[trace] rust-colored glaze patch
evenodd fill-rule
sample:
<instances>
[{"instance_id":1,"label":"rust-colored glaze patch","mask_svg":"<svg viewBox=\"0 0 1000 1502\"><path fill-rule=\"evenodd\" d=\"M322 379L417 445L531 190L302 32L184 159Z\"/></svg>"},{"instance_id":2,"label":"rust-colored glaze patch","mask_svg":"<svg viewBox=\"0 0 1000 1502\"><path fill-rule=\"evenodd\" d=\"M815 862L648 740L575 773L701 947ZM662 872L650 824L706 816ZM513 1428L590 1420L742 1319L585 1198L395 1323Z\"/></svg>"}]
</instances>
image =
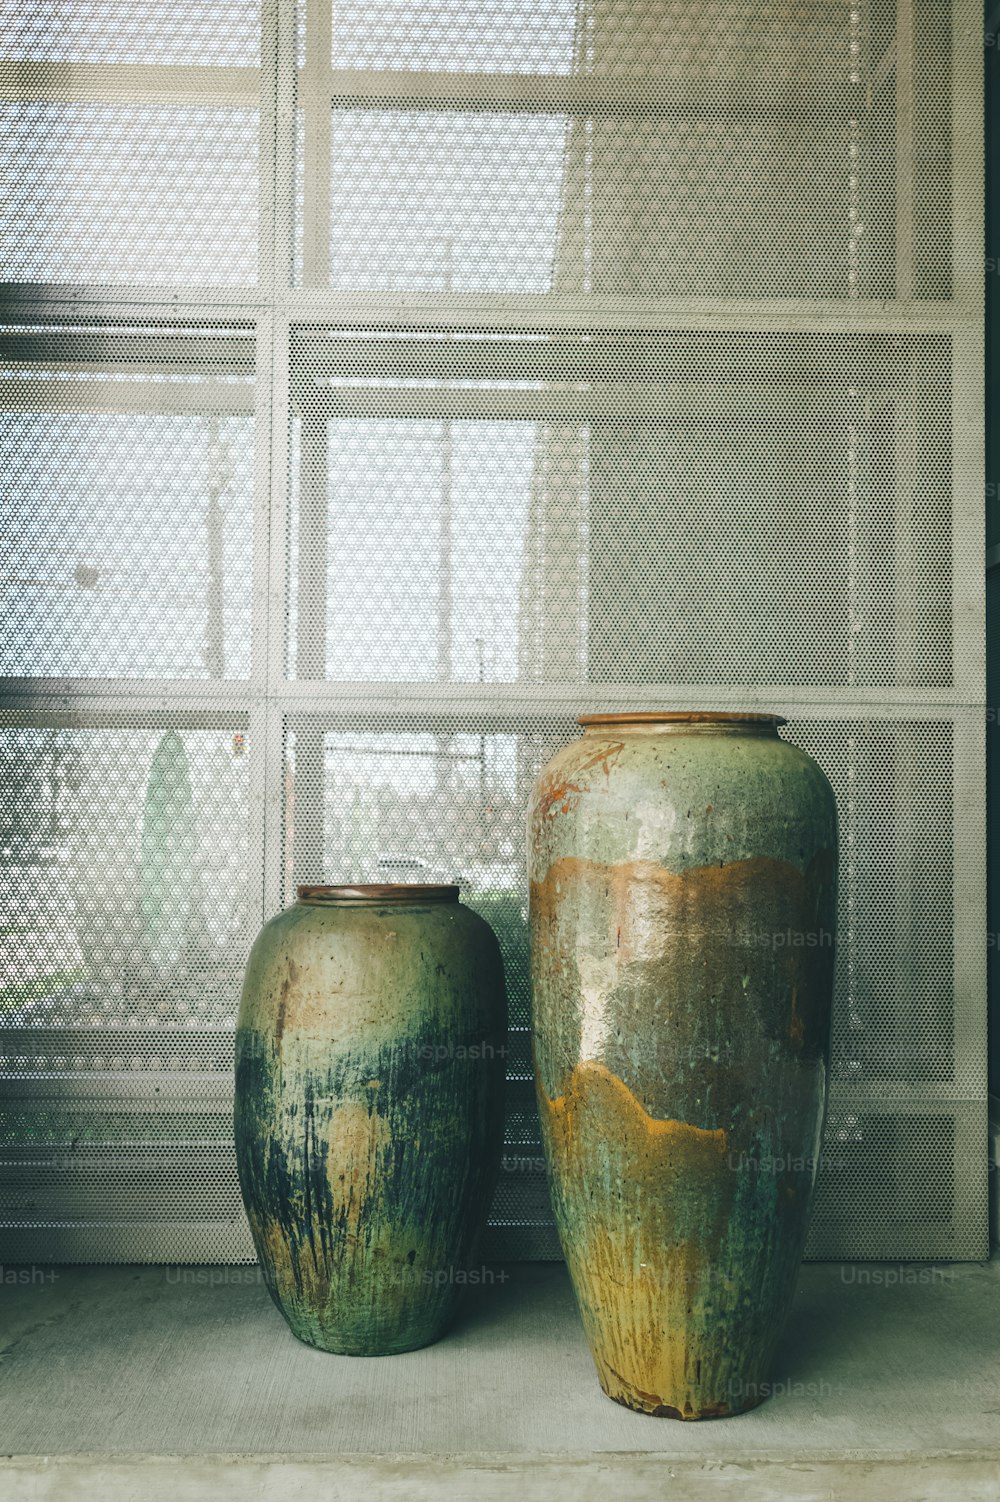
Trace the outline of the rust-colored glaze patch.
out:
<instances>
[{"instance_id":1,"label":"rust-colored glaze patch","mask_svg":"<svg viewBox=\"0 0 1000 1502\"><path fill-rule=\"evenodd\" d=\"M630 908L637 889L657 889L663 899L687 908L723 902L722 917L731 905L726 899L736 896L743 888L762 893L812 894L819 881L830 881L833 868L832 852L823 851L804 870L788 862L764 856L692 867L682 872L674 872L656 862L644 860L628 861L607 865L571 856L562 857L551 865L544 881L531 884L531 893L541 922L551 918L569 886L595 880L604 887L616 910ZM815 913L809 910L799 916L813 920ZM815 908L815 898L807 908Z\"/></svg>"},{"instance_id":2,"label":"rust-colored glaze patch","mask_svg":"<svg viewBox=\"0 0 1000 1502\"><path fill-rule=\"evenodd\" d=\"M832 935L822 925L834 877L834 853L823 850L803 867L762 855L674 872L653 861L639 860L608 865L567 855L552 863L543 881L531 882L530 896L537 965L554 975L573 976L580 965L579 927L590 935L590 953L612 952L617 973L623 975L638 963L648 970L646 984L659 995L689 1005L700 995L722 997L741 989L753 1005L785 1007L772 1028L798 1051L814 1055L826 1046L829 976L833 961ZM767 995L752 979L767 976Z\"/></svg>"},{"instance_id":3,"label":"rust-colored glaze patch","mask_svg":"<svg viewBox=\"0 0 1000 1502\"><path fill-rule=\"evenodd\" d=\"M574 1185L573 1199L557 1202L566 1251L602 1385L617 1402L646 1413L692 1418L709 1416L701 1390L710 1391L717 1361L724 1356L712 1318L692 1321L688 1303L700 1301L713 1276L711 1261L721 1242L736 1183L727 1161L727 1131L653 1118L625 1083L597 1061L584 1060L572 1070L560 1095L552 1100L539 1088L543 1130L557 1185ZM695 1364L708 1380L704 1384L694 1376Z\"/></svg>"},{"instance_id":4,"label":"rust-colored glaze patch","mask_svg":"<svg viewBox=\"0 0 1000 1502\"><path fill-rule=\"evenodd\" d=\"M804 867L762 855L674 872L648 860L611 865L562 856L531 889L539 1102L559 1227L601 1383L608 1396L635 1410L683 1419L711 1418L742 1411L758 1403L802 1243L808 1170L757 1168L762 1143L810 1141L821 1100L832 946L805 941L819 929L831 897L833 856L824 851ZM763 1061L757 1094L747 1095L746 1048ZM648 1046L623 1053L620 1038L634 1035L638 1018L648 1029ZM554 1011L563 1019L560 1032L547 1021Z\"/></svg>"},{"instance_id":5,"label":"rust-colored glaze patch","mask_svg":"<svg viewBox=\"0 0 1000 1502\"><path fill-rule=\"evenodd\" d=\"M584 781L543 777L539 785L536 813L539 818L552 817L558 813L567 814L575 807L581 794L590 791L590 784ZM618 742L608 746L604 746L579 765L575 775L579 777L599 766L604 777L608 779L624 748L624 742Z\"/></svg>"},{"instance_id":6,"label":"rust-colored glaze patch","mask_svg":"<svg viewBox=\"0 0 1000 1502\"><path fill-rule=\"evenodd\" d=\"M597 1108L610 1119L616 1118L624 1134L634 1139L646 1139L651 1142L666 1138L672 1148L678 1140L689 1146L710 1145L724 1154L727 1143L726 1129L703 1129L684 1122L653 1118L622 1081L597 1061L585 1060L573 1070L562 1095L553 1100L543 1094L553 1127L564 1134L566 1151L570 1149L574 1121L578 1115L592 1108L595 1096L600 1097Z\"/></svg>"},{"instance_id":7,"label":"rust-colored glaze patch","mask_svg":"<svg viewBox=\"0 0 1000 1502\"><path fill-rule=\"evenodd\" d=\"M629 783L611 798L583 762L616 730L589 723L587 742L557 757L536 783L532 825L530 920L536 1086L556 1220L601 1385L609 1397L633 1410L683 1420L721 1417L754 1407L768 1392L773 1352L788 1310L805 1239L826 1080L836 893L836 817L832 793L818 769L778 741L775 717L724 728L732 744L711 736L713 715L693 711L697 731L668 747L643 733L644 715L622 735ZM751 756L741 735L757 735Z\"/></svg>"}]
</instances>

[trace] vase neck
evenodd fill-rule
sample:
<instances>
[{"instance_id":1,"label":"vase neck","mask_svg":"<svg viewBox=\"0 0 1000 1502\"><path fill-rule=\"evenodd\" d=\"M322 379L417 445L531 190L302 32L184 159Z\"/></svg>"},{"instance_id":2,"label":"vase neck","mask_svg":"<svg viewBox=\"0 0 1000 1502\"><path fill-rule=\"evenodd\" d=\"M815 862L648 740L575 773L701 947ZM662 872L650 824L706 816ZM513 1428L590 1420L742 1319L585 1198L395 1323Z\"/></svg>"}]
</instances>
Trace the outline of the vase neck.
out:
<instances>
[{"instance_id":1,"label":"vase neck","mask_svg":"<svg viewBox=\"0 0 1000 1502\"><path fill-rule=\"evenodd\" d=\"M390 903L416 905L444 902L458 902L460 888L456 885L406 884L311 885L298 885L296 890L298 903L309 905L372 905L383 906Z\"/></svg>"},{"instance_id":2,"label":"vase neck","mask_svg":"<svg viewBox=\"0 0 1000 1502\"><path fill-rule=\"evenodd\" d=\"M777 714L755 712L690 710L686 711L643 711L587 714L579 717L579 723L583 726L585 734L598 735L680 733L684 734L747 735L776 737L779 726L788 722Z\"/></svg>"}]
</instances>

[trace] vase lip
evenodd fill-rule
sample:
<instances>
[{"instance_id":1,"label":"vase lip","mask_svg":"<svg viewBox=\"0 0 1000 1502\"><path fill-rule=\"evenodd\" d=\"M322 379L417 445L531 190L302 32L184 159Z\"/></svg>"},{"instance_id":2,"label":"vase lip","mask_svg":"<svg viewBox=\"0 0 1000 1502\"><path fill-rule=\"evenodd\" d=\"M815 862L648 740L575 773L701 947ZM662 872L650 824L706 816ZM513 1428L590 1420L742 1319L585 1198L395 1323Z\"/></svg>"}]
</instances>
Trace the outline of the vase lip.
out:
<instances>
[{"instance_id":1,"label":"vase lip","mask_svg":"<svg viewBox=\"0 0 1000 1502\"><path fill-rule=\"evenodd\" d=\"M344 903L399 904L458 901L460 890L458 884L433 884L393 883L389 884L351 884L339 885L301 884L296 887L297 901L307 904Z\"/></svg>"},{"instance_id":2,"label":"vase lip","mask_svg":"<svg viewBox=\"0 0 1000 1502\"><path fill-rule=\"evenodd\" d=\"M786 717L769 712L734 710L636 710L601 713L589 713L578 716L578 722L585 730L634 725L710 725L733 726L741 725L758 730L774 730L788 723Z\"/></svg>"}]
</instances>

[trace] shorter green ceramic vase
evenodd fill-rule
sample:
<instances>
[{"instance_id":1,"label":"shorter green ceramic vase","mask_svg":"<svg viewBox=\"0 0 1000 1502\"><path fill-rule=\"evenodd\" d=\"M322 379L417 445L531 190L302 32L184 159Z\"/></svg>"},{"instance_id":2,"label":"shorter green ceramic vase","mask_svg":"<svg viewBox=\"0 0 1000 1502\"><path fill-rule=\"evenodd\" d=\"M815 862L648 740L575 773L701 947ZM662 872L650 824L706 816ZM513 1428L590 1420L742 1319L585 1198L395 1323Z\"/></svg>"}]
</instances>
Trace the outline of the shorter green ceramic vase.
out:
<instances>
[{"instance_id":1,"label":"shorter green ceramic vase","mask_svg":"<svg viewBox=\"0 0 1000 1502\"><path fill-rule=\"evenodd\" d=\"M501 1146L506 1017L503 971L498 944L488 924L458 901L457 886L318 887L299 887L298 902L263 927L249 958L237 1029L235 1129L239 1177L253 1239L269 1292L297 1337L320 1349L350 1355L386 1355L422 1347L443 1335L457 1313L497 1178Z\"/></svg>"}]
</instances>

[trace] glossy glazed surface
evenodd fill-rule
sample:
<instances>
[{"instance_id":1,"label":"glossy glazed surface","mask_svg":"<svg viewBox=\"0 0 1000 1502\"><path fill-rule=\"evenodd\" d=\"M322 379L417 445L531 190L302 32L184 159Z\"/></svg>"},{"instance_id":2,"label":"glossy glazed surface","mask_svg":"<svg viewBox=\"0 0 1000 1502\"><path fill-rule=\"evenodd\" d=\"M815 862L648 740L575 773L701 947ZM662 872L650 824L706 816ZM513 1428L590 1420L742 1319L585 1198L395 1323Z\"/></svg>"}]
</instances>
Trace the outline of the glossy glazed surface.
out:
<instances>
[{"instance_id":1,"label":"glossy glazed surface","mask_svg":"<svg viewBox=\"0 0 1000 1502\"><path fill-rule=\"evenodd\" d=\"M752 1406L767 1394L770 1360L790 1302L808 1224L824 1111L834 948L836 821L833 793L817 764L766 725L696 722L597 724L549 763L536 784L530 816L530 914L536 1083L558 1227L602 1387L615 1400L645 1412L681 1418L720 1417Z\"/></svg>"},{"instance_id":2,"label":"glossy glazed surface","mask_svg":"<svg viewBox=\"0 0 1000 1502\"><path fill-rule=\"evenodd\" d=\"M236 1138L240 1180L254 1241L269 1291L297 1337L313 1345L345 1354L376 1355L409 1350L439 1338L455 1315L495 1184L500 1156L506 1024L502 964L496 939L486 922L456 901L301 901L265 926L250 955L237 1029Z\"/></svg>"}]
</instances>

